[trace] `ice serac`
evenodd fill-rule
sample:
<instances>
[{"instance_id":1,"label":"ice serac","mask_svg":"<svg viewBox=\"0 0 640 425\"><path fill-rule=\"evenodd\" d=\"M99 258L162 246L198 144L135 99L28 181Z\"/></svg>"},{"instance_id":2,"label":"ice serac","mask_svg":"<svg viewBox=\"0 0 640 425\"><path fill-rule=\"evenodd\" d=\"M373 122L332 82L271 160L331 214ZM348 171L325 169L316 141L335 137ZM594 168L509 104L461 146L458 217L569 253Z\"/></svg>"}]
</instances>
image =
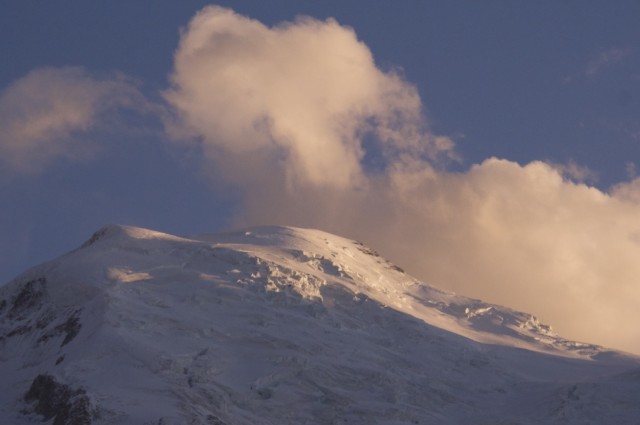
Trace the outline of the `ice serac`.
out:
<instances>
[{"instance_id":1,"label":"ice serac","mask_svg":"<svg viewBox=\"0 0 640 425\"><path fill-rule=\"evenodd\" d=\"M0 424L200 424L204 425L303 424L606 424L636 424L640 415L640 358L593 345L565 340L529 314L442 291L413 278L363 244L316 230L287 227L257 227L226 234L180 237L141 228L113 225L102 227L78 249L52 261L33 268L0 289Z\"/></svg>"}]
</instances>

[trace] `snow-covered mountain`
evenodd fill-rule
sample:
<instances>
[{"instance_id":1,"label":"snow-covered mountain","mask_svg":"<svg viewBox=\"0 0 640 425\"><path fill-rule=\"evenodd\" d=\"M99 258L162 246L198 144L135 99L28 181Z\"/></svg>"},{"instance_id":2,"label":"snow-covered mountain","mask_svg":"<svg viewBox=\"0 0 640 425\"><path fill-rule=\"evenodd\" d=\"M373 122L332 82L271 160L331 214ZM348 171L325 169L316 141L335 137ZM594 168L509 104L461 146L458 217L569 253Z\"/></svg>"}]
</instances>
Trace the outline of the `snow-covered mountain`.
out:
<instances>
[{"instance_id":1,"label":"snow-covered mountain","mask_svg":"<svg viewBox=\"0 0 640 425\"><path fill-rule=\"evenodd\" d=\"M408 275L363 244L315 230L286 227L261 227L233 233L183 238L144 229L112 225L97 231L82 247L55 260L33 268L0 289L0 424L136 424L140 425L433 424L640 424L640 358L562 338L530 315L436 289Z\"/></svg>"}]
</instances>

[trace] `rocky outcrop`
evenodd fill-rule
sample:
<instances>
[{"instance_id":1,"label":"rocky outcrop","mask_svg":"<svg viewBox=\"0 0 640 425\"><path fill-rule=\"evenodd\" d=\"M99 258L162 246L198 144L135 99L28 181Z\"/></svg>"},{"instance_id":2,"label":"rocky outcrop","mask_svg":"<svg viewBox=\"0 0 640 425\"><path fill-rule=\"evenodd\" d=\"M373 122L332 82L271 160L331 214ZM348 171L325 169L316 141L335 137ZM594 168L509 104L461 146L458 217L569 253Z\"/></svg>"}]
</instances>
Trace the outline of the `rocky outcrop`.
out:
<instances>
[{"instance_id":1,"label":"rocky outcrop","mask_svg":"<svg viewBox=\"0 0 640 425\"><path fill-rule=\"evenodd\" d=\"M89 425L92 423L91 406L90 401L84 390L80 388L74 389L64 384L58 382L53 376L46 374L41 374L34 379L28 391L24 396L24 400L30 405L31 409L27 409L26 413L35 412L43 417L43 422L53 419L52 425Z\"/></svg>"}]
</instances>

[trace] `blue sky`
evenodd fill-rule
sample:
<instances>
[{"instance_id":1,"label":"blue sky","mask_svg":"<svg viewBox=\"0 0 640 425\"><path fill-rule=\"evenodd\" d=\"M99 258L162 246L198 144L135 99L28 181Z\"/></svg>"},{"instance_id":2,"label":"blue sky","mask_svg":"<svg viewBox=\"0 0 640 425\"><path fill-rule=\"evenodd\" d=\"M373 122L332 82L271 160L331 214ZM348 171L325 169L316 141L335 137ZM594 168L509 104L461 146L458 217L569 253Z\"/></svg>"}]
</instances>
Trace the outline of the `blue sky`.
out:
<instances>
[{"instance_id":1,"label":"blue sky","mask_svg":"<svg viewBox=\"0 0 640 425\"><path fill-rule=\"evenodd\" d=\"M364 47L348 44L377 77L376 82L408 95L401 105L388 106L388 98L379 98L368 119L379 122L390 113L405 112L401 122L372 129L362 141L350 133L327 134L352 148L335 153L355 156L347 165L331 158L315 163L302 145L282 141L299 137L287 121L279 131L274 92L262 92L262 87L283 82L262 79L262 70L250 83L266 97L261 104L274 127L267 136L280 147L263 158L282 179L263 185L266 174L246 177L238 172L253 161L264 164L261 152L248 145L251 155L234 151L240 143L230 126L235 116L211 129L192 124L211 108L225 112L225 103L195 100L195 91L215 99L231 82L210 85L191 74L178 75L176 54L195 14L210 3L198 1L112 2L39 2L27 0L0 5L0 148L0 234L0 281L5 282L25 269L76 247L101 225L114 222L152 228L176 234L214 232L238 225L277 222L322 228L362 239L424 279L457 291L530 310L561 324L567 317L544 308L544 298L559 285L569 288L557 297L566 301L586 283L600 289L585 297L584 306L605 293L621 291L602 313L626 309L617 302L638 290L625 259L637 253L627 242L637 237L632 219L640 210L635 182L640 157L640 2L572 1L559 2L467 1L229 1L216 3L237 13L233 25L250 28L248 17L264 24L263 34L286 34L272 27L283 22L308 30L296 17L306 14L329 28L328 17L337 20L336 33L349 39L350 27ZM14 120L30 120L43 103L37 96L81 102L88 90L100 102L88 115L36 140L15 137ZM404 135L417 131L425 144L436 145L435 139L456 145L443 151L448 160L428 159L404 168L402 181L389 170L401 163L383 154L384 143L374 141L384 130L402 128ZM586 277L573 269L614 254L615 271L602 266ZM437 182L408 187L407 170L419 167L421 176L435 172ZM184 68L216 71L204 56L196 61L184 60ZM585 340L591 333L572 321L564 329ZM419 95L422 117L417 125L408 106ZM547 275L532 269L554 270L555 262L566 254L568 266ZM322 132L327 121L311 115L324 112L310 108L309 118ZM430 154L395 144L392 148L421 158ZM450 272L451 264L469 264L470 275ZM283 55L282 70L296 69L295 57ZM504 209L493 211L493 198L504 192ZM481 252L496 247L494 257L465 251L471 245ZM518 272L532 277L520 286L511 284ZM233 63L236 55L216 50L224 63ZM24 110L15 105L26 100L27 87L35 87ZM357 159L362 146L372 146L360 164ZM324 63L322 58L309 57L303 66ZM387 206L368 204L373 198L388 199ZM247 69L253 60L249 56L235 65ZM496 213L496 224L485 224L484 216ZM585 246L603 246L607 252L585 251ZM534 279L554 282L536 290ZM71 87L86 87L77 98ZM574 201L585 194L598 200ZM595 211L582 223L583 210ZM190 83L196 88L190 95L184 88ZM478 283L462 283L479 274ZM610 326L633 317L630 312ZM422 205L405 200L421 197ZM376 63L366 64L366 51ZM436 200L447 205L435 211ZM504 264L523 265L517 271ZM374 236L381 226L390 230ZM524 229L532 235L518 239ZM611 280L627 282L618 288ZM177 126L187 133L171 133ZM521 256L508 258L515 249ZM462 196L471 190L474 199ZM57 84L61 90L48 93Z\"/></svg>"}]
</instances>

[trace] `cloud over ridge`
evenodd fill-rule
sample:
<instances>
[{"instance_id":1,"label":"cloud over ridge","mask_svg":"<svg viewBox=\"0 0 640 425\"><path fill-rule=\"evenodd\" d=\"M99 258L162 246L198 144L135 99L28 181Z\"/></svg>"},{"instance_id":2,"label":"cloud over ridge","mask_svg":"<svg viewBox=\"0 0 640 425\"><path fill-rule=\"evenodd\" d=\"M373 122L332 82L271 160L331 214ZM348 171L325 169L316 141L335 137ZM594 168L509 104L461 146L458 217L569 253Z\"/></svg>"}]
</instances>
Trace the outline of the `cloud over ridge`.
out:
<instances>
[{"instance_id":1,"label":"cloud over ridge","mask_svg":"<svg viewBox=\"0 0 640 425\"><path fill-rule=\"evenodd\" d=\"M538 314L569 337L640 352L640 330L634 325L640 317L633 301L639 299L640 253L640 183L624 183L607 193L568 178L589 178L578 164L550 164L538 161L524 165L492 157L464 172L450 172L441 160L457 156L451 139L430 133L417 90L396 73L379 70L368 47L349 29L332 20L322 21L305 18L271 27L221 7L207 7L196 15L182 35L169 88L163 95L176 113L169 129L175 139L198 139L206 162L218 177L242 192L242 210L236 224L279 223L320 228L368 241L401 266L433 284ZM373 152L384 166L374 169L368 165L366 156Z\"/></svg>"},{"instance_id":2,"label":"cloud over ridge","mask_svg":"<svg viewBox=\"0 0 640 425\"><path fill-rule=\"evenodd\" d=\"M358 38L354 30L330 19L324 21L303 17L271 27L222 7L210 6L202 9L182 32L168 86L162 93L165 103L151 105L126 77L95 77L81 67L35 69L0 92L0 167L18 173L35 174L60 160L77 161L95 155L90 131L104 124L105 115L119 108L160 115L170 138L179 146L196 147L200 167L214 178L218 188L228 189L240 198L235 225L280 224L314 227L362 240L425 282L536 314L567 337L640 352L637 301L640 297L640 179L623 182L605 191L585 184L597 178L590 170L575 163L559 164L537 161L526 164L490 157L464 171L452 172L447 165L458 156L452 139L432 133L417 89L397 71L379 69L369 48ZM625 58L614 51L593 62L593 75Z\"/></svg>"}]
</instances>

